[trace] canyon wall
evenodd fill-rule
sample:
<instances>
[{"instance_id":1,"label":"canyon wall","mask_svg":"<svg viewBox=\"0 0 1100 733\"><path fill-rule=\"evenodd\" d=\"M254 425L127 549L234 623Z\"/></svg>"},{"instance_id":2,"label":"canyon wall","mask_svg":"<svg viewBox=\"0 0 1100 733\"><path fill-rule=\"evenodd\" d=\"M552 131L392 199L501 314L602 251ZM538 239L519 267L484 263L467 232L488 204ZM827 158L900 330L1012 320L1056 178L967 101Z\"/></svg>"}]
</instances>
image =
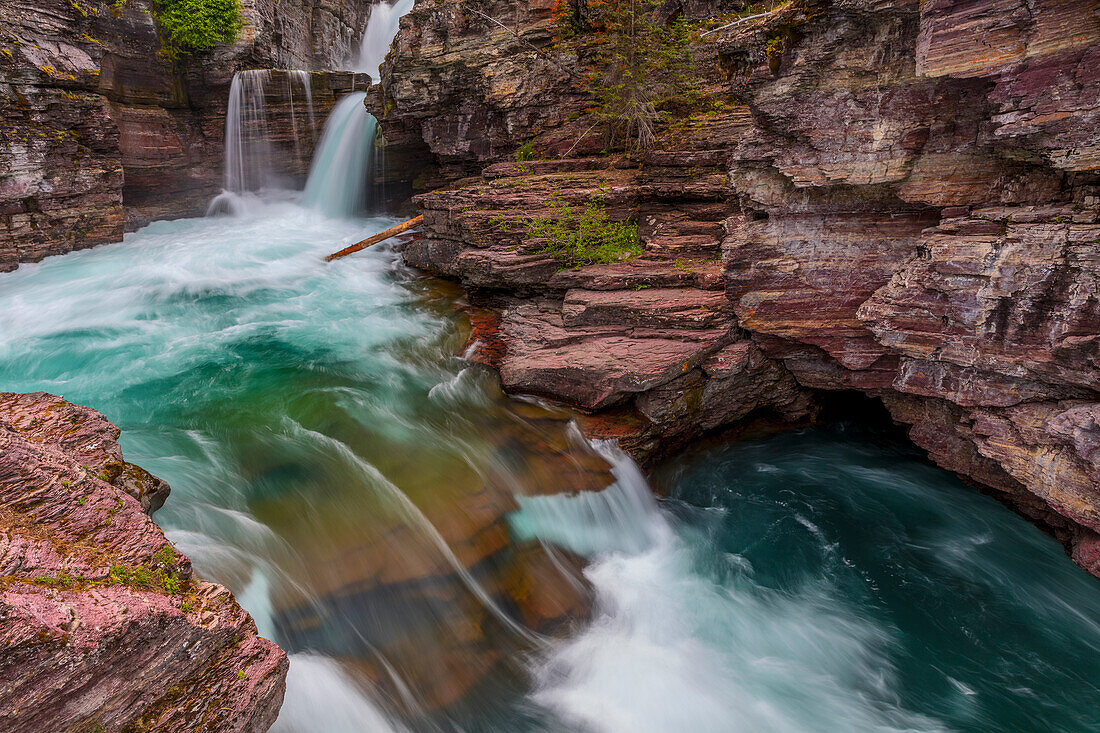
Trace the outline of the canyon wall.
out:
<instances>
[{"instance_id":1,"label":"canyon wall","mask_svg":"<svg viewBox=\"0 0 1100 733\"><path fill-rule=\"evenodd\" d=\"M124 460L117 442L119 430L98 413L47 394L0 394L0 578L0 727L13 733L51 730L264 731L275 721L282 701L288 664L284 651L258 635L254 622L224 587L194 577L189 559L174 549L147 513L161 505L168 493L167 484Z\"/></svg>"},{"instance_id":2,"label":"canyon wall","mask_svg":"<svg viewBox=\"0 0 1100 733\"><path fill-rule=\"evenodd\" d=\"M477 13L459 11L453 0L421 0L404 24L371 101L386 139L388 160L406 160L420 171L419 186L441 186L415 199L425 217L424 233L403 250L409 264L465 284L487 311L478 321L476 357L498 368L506 389L553 398L588 411L588 430L617 437L643 457L757 413L793 421L810 414L819 391L857 390L878 398L935 462L990 490L1058 537L1082 567L1100 576L1100 29L1097 0L834 0L786 2L763 12L669 0L658 12L689 23L698 81L693 100L665 111L654 146L643 154L607 151L585 73L593 59L593 34L561 39L551 2L485 3ZM593 200L614 219L636 219L645 251L626 262L564 269L529 228L532 217L554 218ZM512 154L525 142L536 159L516 162Z\"/></svg>"},{"instance_id":3,"label":"canyon wall","mask_svg":"<svg viewBox=\"0 0 1100 733\"><path fill-rule=\"evenodd\" d=\"M371 6L367 0L256 0L243 2L245 25L236 42L201 53L172 55L166 52L148 0L72 2L65 0L14 0L0 4L0 272L48 255L120 240L123 233L156 219L200 215L222 186L223 133L230 82L238 69L260 68L339 69L354 53ZM287 85L268 90L268 103L274 107L272 136L291 176L303 176L319 127L339 94L368 84L362 74L311 74L317 128L295 144L291 134ZM294 99L302 116L304 99Z\"/></svg>"}]
</instances>

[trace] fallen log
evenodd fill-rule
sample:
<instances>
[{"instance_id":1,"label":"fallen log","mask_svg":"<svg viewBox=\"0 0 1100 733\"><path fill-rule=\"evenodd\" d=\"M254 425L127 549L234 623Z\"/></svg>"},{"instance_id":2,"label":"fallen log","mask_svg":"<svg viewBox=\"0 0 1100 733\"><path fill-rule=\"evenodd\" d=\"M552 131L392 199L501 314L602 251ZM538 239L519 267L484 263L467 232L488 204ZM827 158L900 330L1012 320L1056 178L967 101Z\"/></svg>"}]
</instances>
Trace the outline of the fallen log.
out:
<instances>
[{"instance_id":1,"label":"fallen log","mask_svg":"<svg viewBox=\"0 0 1100 733\"><path fill-rule=\"evenodd\" d=\"M331 261L348 255L389 239L421 224L423 220L423 215L418 215L412 219L396 225L325 257L325 261Z\"/></svg>"}]
</instances>

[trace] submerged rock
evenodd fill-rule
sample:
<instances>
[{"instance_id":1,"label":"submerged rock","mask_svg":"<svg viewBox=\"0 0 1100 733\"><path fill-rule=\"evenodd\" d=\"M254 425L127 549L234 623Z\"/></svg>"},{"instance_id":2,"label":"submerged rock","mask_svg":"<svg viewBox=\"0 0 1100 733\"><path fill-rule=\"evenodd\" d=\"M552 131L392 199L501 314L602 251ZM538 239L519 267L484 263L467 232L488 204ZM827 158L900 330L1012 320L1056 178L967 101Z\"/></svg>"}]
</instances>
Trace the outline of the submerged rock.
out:
<instances>
[{"instance_id":1,"label":"submerged rock","mask_svg":"<svg viewBox=\"0 0 1100 733\"><path fill-rule=\"evenodd\" d=\"M73 730L264 731L275 721L285 688L287 655L273 643L259 637L254 622L224 587L195 578L188 559L173 548L147 513L167 497L168 485L121 458L117 428L98 413L49 394L0 394L0 649L0 727L12 731Z\"/></svg>"}]
</instances>

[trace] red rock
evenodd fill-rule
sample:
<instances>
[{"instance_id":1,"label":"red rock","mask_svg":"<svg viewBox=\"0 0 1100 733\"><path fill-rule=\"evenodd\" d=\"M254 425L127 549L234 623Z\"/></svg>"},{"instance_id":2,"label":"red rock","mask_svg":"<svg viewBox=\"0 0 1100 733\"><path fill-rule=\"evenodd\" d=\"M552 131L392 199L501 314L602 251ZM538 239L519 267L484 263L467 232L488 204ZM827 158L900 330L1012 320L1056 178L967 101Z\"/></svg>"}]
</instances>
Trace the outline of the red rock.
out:
<instances>
[{"instance_id":1,"label":"red rock","mask_svg":"<svg viewBox=\"0 0 1100 733\"><path fill-rule=\"evenodd\" d=\"M651 389L693 369L699 362L719 347L728 334L724 329L699 331L688 334L682 331L646 332L618 327L565 329L560 315L540 312L535 306L522 305L503 311L501 331L508 343L507 352L501 364L501 379L506 389L551 397L587 410L608 407L635 393Z\"/></svg>"},{"instance_id":2,"label":"red rock","mask_svg":"<svg viewBox=\"0 0 1100 733\"><path fill-rule=\"evenodd\" d=\"M189 559L175 551L135 497L129 477L140 475L153 482L162 496L168 487L122 460L116 441L118 430L95 411L40 393L31 395L0 394L0 645L0 725L11 731L87 729L98 725L110 731L128 726L167 731L211 730L264 731L273 723L284 693L287 656L274 644L258 637L254 623L225 588L193 578Z\"/></svg>"},{"instance_id":3,"label":"red rock","mask_svg":"<svg viewBox=\"0 0 1100 733\"><path fill-rule=\"evenodd\" d=\"M563 325L567 327L624 324L637 327L703 329L730 325L730 304L724 293L686 289L645 289L636 291L604 291L570 290L565 295L562 313Z\"/></svg>"}]
</instances>

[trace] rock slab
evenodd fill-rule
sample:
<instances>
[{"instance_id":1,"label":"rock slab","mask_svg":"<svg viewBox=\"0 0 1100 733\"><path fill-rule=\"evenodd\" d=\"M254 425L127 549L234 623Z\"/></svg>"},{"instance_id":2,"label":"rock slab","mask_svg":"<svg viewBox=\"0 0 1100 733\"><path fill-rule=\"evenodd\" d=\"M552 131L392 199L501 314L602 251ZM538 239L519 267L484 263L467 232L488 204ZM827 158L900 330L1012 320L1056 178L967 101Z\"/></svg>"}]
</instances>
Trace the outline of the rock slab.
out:
<instances>
[{"instance_id":1,"label":"rock slab","mask_svg":"<svg viewBox=\"0 0 1100 733\"><path fill-rule=\"evenodd\" d=\"M168 485L122 459L116 427L95 411L44 393L22 394L0 393L0 649L0 728L13 732L54 730L265 731L275 720L283 697L288 663L285 653L273 643L259 637L254 622L224 587L195 578L188 559L174 549L147 512L167 496Z\"/></svg>"}]
</instances>

